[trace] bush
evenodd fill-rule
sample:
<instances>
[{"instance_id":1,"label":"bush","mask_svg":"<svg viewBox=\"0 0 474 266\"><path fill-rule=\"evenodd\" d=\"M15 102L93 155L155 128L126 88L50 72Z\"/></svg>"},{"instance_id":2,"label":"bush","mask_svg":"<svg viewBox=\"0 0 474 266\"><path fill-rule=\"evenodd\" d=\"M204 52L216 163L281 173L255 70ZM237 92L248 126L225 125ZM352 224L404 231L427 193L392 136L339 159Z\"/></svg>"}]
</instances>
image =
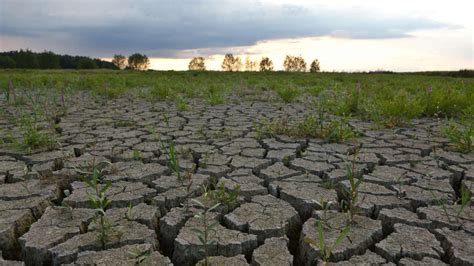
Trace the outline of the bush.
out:
<instances>
[{"instance_id":1,"label":"bush","mask_svg":"<svg viewBox=\"0 0 474 266\"><path fill-rule=\"evenodd\" d=\"M412 119L422 114L425 108L422 99L409 94L406 91L402 90L393 95L386 95L388 96L379 95L371 99L371 103L366 104L366 114L375 122L390 128L392 127L405 126Z\"/></svg>"},{"instance_id":2,"label":"bush","mask_svg":"<svg viewBox=\"0 0 474 266\"><path fill-rule=\"evenodd\" d=\"M78 69L96 69L97 67L95 61L89 58L82 58L79 60Z\"/></svg>"},{"instance_id":3,"label":"bush","mask_svg":"<svg viewBox=\"0 0 474 266\"><path fill-rule=\"evenodd\" d=\"M297 88L288 86L281 86L277 87L277 93L282 100L287 103L293 102L300 94L300 92Z\"/></svg>"}]
</instances>

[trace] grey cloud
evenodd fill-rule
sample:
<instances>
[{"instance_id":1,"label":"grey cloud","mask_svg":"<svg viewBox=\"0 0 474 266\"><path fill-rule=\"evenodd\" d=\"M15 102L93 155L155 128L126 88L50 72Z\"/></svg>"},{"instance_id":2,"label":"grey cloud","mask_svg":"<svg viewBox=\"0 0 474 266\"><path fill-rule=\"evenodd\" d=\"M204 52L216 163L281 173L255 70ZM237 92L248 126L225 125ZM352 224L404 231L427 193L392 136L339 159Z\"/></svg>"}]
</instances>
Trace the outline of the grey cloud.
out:
<instances>
[{"instance_id":1,"label":"grey cloud","mask_svg":"<svg viewBox=\"0 0 474 266\"><path fill-rule=\"evenodd\" d=\"M69 53L84 52L94 56L109 56L116 53L146 52L149 56L178 57L180 51L194 49L223 49L229 47L254 45L257 41L285 38L325 36L335 36L349 38L396 38L409 36L409 32L416 30L437 28L449 26L443 23L422 18L400 17L374 18L369 10L335 10L322 7L311 8L294 5L274 5L262 2L219 0L160 1L142 0L113 1L109 0L95 1L26 0L22 1L6 0L0 2L0 36L11 36L43 39L50 37L52 42L56 38L66 46ZM41 42L35 43L25 43L31 48L41 50L49 47L41 47Z\"/></svg>"}]
</instances>

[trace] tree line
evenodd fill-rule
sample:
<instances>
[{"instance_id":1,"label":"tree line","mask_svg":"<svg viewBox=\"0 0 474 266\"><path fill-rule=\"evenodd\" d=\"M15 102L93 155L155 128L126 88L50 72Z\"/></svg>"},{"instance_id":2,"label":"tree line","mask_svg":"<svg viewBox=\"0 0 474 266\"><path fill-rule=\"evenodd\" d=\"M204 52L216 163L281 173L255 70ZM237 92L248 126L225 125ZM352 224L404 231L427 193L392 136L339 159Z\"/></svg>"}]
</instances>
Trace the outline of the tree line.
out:
<instances>
[{"instance_id":1,"label":"tree line","mask_svg":"<svg viewBox=\"0 0 474 266\"><path fill-rule=\"evenodd\" d=\"M59 55L50 51L46 51L38 53L27 49L22 49L18 51L0 52L0 68L48 69L94 69L98 68L113 69L147 70L150 65L150 60L145 54L135 53L127 57L117 53L110 62L104 60L82 56ZM224 56L221 66L222 71L228 71L232 72L239 71L273 71L274 67L273 62L269 57L264 57L258 62L246 57L245 62L239 57L229 53ZM283 65L285 71L292 72L304 72L308 70L305 60L300 56L286 55ZM194 71L206 71L205 57L193 57L189 63L188 69ZM318 59L314 59L310 65L309 72L320 72L320 64Z\"/></svg>"},{"instance_id":2,"label":"tree line","mask_svg":"<svg viewBox=\"0 0 474 266\"><path fill-rule=\"evenodd\" d=\"M240 57L234 55L229 53L230 54L226 54L221 65L221 69L224 71L228 71L232 72L237 71L257 71L259 70L263 72L268 71L273 71L274 67L273 62L269 57L263 57L259 62L253 61L248 57L246 57L245 62L244 64ZM283 65L285 71L290 72L303 72L307 71L307 65L304 59L300 56L296 56L286 55ZM189 70L198 71L202 71L206 70L205 61L204 57L194 57L190 62L188 68ZM309 70L311 72L320 72L320 63L318 59L314 59L310 65Z\"/></svg>"},{"instance_id":3,"label":"tree line","mask_svg":"<svg viewBox=\"0 0 474 266\"><path fill-rule=\"evenodd\" d=\"M27 49L25 50L22 49L18 51L0 52L0 68L10 68L33 69L95 69L97 68L114 69L118 68L113 63L99 59L82 56L59 55L50 51L46 51L37 53Z\"/></svg>"}]
</instances>

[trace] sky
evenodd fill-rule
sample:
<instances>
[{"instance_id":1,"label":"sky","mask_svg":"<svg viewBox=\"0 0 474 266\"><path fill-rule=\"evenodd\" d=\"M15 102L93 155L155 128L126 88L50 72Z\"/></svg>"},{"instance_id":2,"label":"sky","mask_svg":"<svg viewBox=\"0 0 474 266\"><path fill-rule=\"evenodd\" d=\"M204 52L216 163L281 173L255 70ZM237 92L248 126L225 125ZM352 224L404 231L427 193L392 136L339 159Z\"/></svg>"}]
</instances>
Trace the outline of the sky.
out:
<instances>
[{"instance_id":1,"label":"sky","mask_svg":"<svg viewBox=\"0 0 474 266\"><path fill-rule=\"evenodd\" d=\"M259 0L120 0L0 0L0 52L27 48L37 51L49 50L62 54L85 55L109 60L114 54L129 55L136 52L146 54L151 60L151 68L163 70L186 70L191 57L204 56L208 70L219 70L225 52L258 61L265 55L272 59L277 70L282 69L285 54L302 55L308 63L317 58L323 71L365 71L376 70L409 71L474 69L474 20L470 17L474 6L473 0L453 0L447 1L429 0L369 0L359 1L337 0Z\"/></svg>"}]
</instances>

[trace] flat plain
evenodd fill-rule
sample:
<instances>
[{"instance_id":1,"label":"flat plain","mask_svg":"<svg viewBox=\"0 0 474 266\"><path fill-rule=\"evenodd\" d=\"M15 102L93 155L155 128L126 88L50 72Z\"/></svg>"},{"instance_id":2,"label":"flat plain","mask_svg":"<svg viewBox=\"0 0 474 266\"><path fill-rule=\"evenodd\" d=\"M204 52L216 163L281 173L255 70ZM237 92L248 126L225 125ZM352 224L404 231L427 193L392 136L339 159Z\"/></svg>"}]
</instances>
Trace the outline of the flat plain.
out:
<instances>
[{"instance_id":1,"label":"flat plain","mask_svg":"<svg viewBox=\"0 0 474 266\"><path fill-rule=\"evenodd\" d=\"M348 265L364 263L395 265L474 265L474 155L473 151L474 113L474 79L402 74L281 73L160 72L106 71L58 71L6 70L0 72L0 235L0 264L53 265L196 265L314 265L322 263Z\"/></svg>"}]
</instances>

